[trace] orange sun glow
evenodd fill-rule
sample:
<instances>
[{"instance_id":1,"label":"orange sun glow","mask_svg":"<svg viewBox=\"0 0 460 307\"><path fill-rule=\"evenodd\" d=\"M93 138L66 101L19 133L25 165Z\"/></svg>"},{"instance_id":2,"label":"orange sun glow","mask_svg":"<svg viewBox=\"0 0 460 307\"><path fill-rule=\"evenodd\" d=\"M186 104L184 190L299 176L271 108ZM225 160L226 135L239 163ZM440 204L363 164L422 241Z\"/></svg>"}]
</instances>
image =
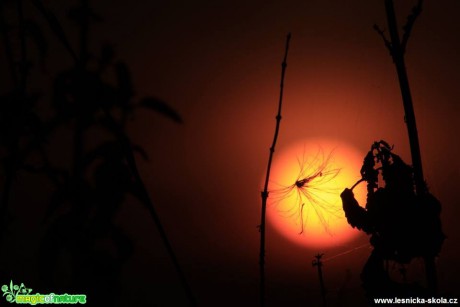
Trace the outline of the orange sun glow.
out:
<instances>
[{"instance_id":1,"label":"orange sun glow","mask_svg":"<svg viewBox=\"0 0 460 307\"><path fill-rule=\"evenodd\" d=\"M275 154L270 177L269 196L267 203L267 217L270 223L281 233L290 240L298 244L310 247L329 247L342 245L355 237L360 232L348 226L342 207L340 195L344 188L349 188L361 177L359 172L364 155L342 142L324 139L313 139L297 143L281 150ZM353 191L356 198L360 204L364 204L366 192L365 184L360 184Z\"/></svg>"}]
</instances>

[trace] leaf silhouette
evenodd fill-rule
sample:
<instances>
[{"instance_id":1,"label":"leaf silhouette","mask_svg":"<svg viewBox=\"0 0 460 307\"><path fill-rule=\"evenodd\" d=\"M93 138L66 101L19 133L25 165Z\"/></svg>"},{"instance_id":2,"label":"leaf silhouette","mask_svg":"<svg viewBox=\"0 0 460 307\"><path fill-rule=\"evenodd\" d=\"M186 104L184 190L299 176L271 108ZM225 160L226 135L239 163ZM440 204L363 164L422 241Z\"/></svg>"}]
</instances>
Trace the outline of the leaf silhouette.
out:
<instances>
[{"instance_id":1,"label":"leaf silhouette","mask_svg":"<svg viewBox=\"0 0 460 307\"><path fill-rule=\"evenodd\" d=\"M177 112L164 102L156 98L150 97L146 97L140 101L139 106L151 109L169 118L178 123L183 123L183 121L181 117Z\"/></svg>"}]
</instances>

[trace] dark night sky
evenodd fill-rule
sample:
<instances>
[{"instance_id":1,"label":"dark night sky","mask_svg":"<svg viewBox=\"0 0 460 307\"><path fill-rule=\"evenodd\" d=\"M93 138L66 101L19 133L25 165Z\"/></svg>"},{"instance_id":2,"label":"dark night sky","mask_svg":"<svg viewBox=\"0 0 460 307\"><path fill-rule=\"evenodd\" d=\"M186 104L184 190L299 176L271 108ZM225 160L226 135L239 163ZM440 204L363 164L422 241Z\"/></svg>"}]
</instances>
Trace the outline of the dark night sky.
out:
<instances>
[{"instance_id":1,"label":"dark night sky","mask_svg":"<svg viewBox=\"0 0 460 307\"><path fill-rule=\"evenodd\" d=\"M133 140L143 146L151 158L148 162L138 161L145 181L168 235L201 306L256 305L258 296L258 262L261 179L264 174L274 130L281 64L286 33L291 32L292 38L287 70L283 115L278 145L279 150L296 141L316 137L339 139L365 154L374 140L384 139L395 146L395 152L410 163L409 147L402 103L394 66L382 40L371 27L376 23L385 28L386 22L383 1L210 1L93 1L93 9L103 17L103 22L93 24L91 36L93 49L97 51L103 41L114 43L118 58L125 60L131 70L138 98L150 95L164 99L183 116L184 124L178 125L149 112L138 113L128 127ZM425 176L431 191L443 204L442 220L447 239L437 262L441 292L459 296L459 203L455 195L460 174L458 135L460 129L459 113L460 29L460 3L454 0L424 2L424 11L415 24L408 46L406 61L417 119ZM182 290L152 222L140 204L133 202L121 209L117 221L136 243L136 252L123 271L124 303L141 305L147 295L160 306L179 306L183 301ZM307 249L289 242L268 225L267 240L267 267L268 299L274 305L305 306L309 302L319 302L319 288L315 271L311 266L312 256L320 251L332 256L365 244L369 239L363 235L347 245L323 250ZM343 302L364 303L359 274L370 252L366 247L325 263L325 277L331 302L335 302L349 268L351 276ZM47 63L50 81L52 72L72 64L64 49L56 44ZM71 37L77 33L65 16L69 2L49 1L49 6L59 17ZM400 27L415 1L395 1ZM25 248L20 248L10 255L31 261L33 269L33 253L27 254ZM412 265L415 278L423 277L423 266L417 262Z\"/></svg>"}]
</instances>

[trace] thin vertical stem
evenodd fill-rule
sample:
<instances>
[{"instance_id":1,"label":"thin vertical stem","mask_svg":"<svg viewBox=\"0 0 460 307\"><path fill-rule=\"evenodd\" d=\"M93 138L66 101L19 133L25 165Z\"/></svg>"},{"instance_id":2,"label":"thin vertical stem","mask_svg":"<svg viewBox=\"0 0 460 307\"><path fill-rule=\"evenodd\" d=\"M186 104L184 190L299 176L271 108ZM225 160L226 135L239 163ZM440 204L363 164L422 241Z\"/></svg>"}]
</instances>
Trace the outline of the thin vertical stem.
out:
<instances>
[{"instance_id":1,"label":"thin vertical stem","mask_svg":"<svg viewBox=\"0 0 460 307\"><path fill-rule=\"evenodd\" d=\"M320 288L323 305L324 306L328 305L327 304L326 297L326 290L324 282L322 269L323 263L321 260L324 254L318 254L315 256L316 260L313 260L312 265L317 267L319 281L320 283Z\"/></svg>"},{"instance_id":2,"label":"thin vertical stem","mask_svg":"<svg viewBox=\"0 0 460 307\"><path fill-rule=\"evenodd\" d=\"M287 57L289 45L291 35L290 32L287 36L285 48L285 53L282 65L280 88L279 102L278 107L278 112L276 118L276 125L273 142L270 148L270 152L264 186L264 189L261 193L262 200L260 232L260 251L259 258L260 280L260 305L263 307L265 306L265 231L266 209L268 194L268 187L269 179L270 175L271 165L279 131L281 119L281 113L283 97L284 85L284 81L285 73L287 65Z\"/></svg>"}]
</instances>

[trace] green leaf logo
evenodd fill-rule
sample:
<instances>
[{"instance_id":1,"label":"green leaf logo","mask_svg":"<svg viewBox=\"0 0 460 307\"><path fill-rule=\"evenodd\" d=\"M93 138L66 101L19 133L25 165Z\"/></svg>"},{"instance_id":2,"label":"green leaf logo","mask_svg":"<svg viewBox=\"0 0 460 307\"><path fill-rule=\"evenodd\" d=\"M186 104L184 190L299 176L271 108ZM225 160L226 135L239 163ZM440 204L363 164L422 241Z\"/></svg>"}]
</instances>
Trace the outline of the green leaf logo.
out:
<instances>
[{"instance_id":1,"label":"green leaf logo","mask_svg":"<svg viewBox=\"0 0 460 307\"><path fill-rule=\"evenodd\" d=\"M6 297L6 300L9 302L14 302L14 299L12 295L10 294L9 293Z\"/></svg>"},{"instance_id":2,"label":"green leaf logo","mask_svg":"<svg viewBox=\"0 0 460 307\"><path fill-rule=\"evenodd\" d=\"M6 296L6 299L7 301L12 303L16 301L16 296L19 291L19 286L13 284L12 280L10 280L10 283L9 288L7 285L3 285L1 288L2 292L3 292L3 296ZM16 293L14 292L16 289Z\"/></svg>"},{"instance_id":3,"label":"green leaf logo","mask_svg":"<svg viewBox=\"0 0 460 307\"><path fill-rule=\"evenodd\" d=\"M3 296L6 296L6 300L11 303L16 302L16 298L18 294L21 295L29 294L33 290L30 288L26 288L24 284L22 283L19 285L14 285L12 281L11 279L9 286L4 284L1 288L2 292L3 292Z\"/></svg>"}]
</instances>

